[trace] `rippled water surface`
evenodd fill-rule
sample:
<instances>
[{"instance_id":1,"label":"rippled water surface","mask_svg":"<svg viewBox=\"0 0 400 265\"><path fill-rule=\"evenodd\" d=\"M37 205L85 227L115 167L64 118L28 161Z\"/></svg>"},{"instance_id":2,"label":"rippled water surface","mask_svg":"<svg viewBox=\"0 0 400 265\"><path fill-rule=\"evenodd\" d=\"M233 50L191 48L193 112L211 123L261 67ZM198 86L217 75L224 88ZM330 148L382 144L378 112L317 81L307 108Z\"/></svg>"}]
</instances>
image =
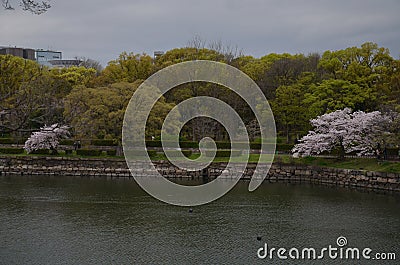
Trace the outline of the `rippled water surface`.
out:
<instances>
[{"instance_id":1,"label":"rippled water surface","mask_svg":"<svg viewBox=\"0 0 400 265\"><path fill-rule=\"evenodd\" d=\"M191 214L187 208L167 205L154 199L141 190L133 179L122 179L21 176L14 177L2 176L0 180L0 264L276 264L280 262L277 258L273 260L257 258L257 250L266 243L272 247L298 248L307 247L322 248L331 245L336 246L336 240L340 235L347 238L348 246L362 248L368 247L375 251L397 253L397 261L375 261L370 264L400 264L400 197L392 195L383 195L329 187L281 184L264 184L252 194L247 191L248 182L240 182L234 189L221 199L207 205L194 207ZM285 261L292 264L365 264L366 261L350 262L326 259L322 261Z\"/></svg>"}]
</instances>

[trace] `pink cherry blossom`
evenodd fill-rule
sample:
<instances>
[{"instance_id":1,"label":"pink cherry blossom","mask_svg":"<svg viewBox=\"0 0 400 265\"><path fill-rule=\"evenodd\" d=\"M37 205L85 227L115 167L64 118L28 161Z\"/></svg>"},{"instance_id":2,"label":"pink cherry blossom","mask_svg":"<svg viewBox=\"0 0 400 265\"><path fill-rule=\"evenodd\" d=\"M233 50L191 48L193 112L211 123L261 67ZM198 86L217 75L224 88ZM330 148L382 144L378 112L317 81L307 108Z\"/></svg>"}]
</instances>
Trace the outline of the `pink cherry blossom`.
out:
<instances>
[{"instance_id":1,"label":"pink cherry blossom","mask_svg":"<svg viewBox=\"0 0 400 265\"><path fill-rule=\"evenodd\" d=\"M378 111L371 112L367 113L362 111L351 112L351 109L347 108L344 109L335 111L331 113L322 115L310 121L314 129L301 139L299 144L296 144L292 151L294 157L315 155L339 147L342 151L342 155L345 153L356 152L358 156L365 155L373 155L381 139L385 133L388 133L387 129L392 119Z\"/></svg>"},{"instance_id":2,"label":"pink cherry blossom","mask_svg":"<svg viewBox=\"0 0 400 265\"><path fill-rule=\"evenodd\" d=\"M36 150L43 149L47 149L56 150L59 143L60 139L65 138L69 136L68 126L60 126L57 124L52 124L54 125L41 127L39 132L33 132L29 139L25 143L24 149L29 153Z\"/></svg>"}]
</instances>

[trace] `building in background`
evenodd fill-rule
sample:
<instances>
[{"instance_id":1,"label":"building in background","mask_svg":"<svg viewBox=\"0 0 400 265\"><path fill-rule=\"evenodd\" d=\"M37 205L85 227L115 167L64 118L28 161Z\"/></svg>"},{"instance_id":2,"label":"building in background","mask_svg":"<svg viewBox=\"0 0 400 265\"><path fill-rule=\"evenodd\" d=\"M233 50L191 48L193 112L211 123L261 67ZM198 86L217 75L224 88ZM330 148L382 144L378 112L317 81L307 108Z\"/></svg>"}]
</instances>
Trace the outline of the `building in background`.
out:
<instances>
[{"instance_id":1,"label":"building in background","mask_svg":"<svg viewBox=\"0 0 400 265\"><path fill-rule=\"evenodd\" d=\"M83 61L78 59L62 59L62 52L49 50L39 49L35 50L35 49L15 47L0 46L0 55L11 55L19 57L26 59L38 61L36 62L42 66L46 66L50 68L67 68L75 66L80 66Z\"/></svg>"},{"instance_id":2,"label":"building in background","mask_svg":"<svg viewBox=\"0 0 400 265\"><path fill-rule=\"evenodd\" d=\"M57 60L53 60L47 61L52 65L49 67L54 68L67 68L76 66L80 66L80 64L84 61L77 59L61 59Z\"/></svg>"},{"instance_id":3,"label":"building in background","mask_svg":"<svg viewBox=\"0 0 400 265\"><path fill-rule=\"evenodd\" d=\"M3 55L11 55L19 57L30 60L35 60L35 50L30 48L9 47L6 46L0 46L0 54Z\"/></svg>"},{"instance_id":4,"label":"building in background","mask_svg":"<svg viewBox=\"0 0 400 265\"><path fill-rule=\"evenodd\" d=\"M52 67L52 65L49 61L60 60L62 59L62 52L57 51L45 50L40 49L36 50L36 61L41 65Z\"/></svg>"},{"instance_id":5,"label":"building in background","mask_svg":"<svg viewBox=\"0 0 400 265\"><path fill-rule=\"evenodd\" d=\"M154 60L155 60L162 56L163 54L164 56L164 52L162 51L154 51Z\"/></svg>"}]
</instances>

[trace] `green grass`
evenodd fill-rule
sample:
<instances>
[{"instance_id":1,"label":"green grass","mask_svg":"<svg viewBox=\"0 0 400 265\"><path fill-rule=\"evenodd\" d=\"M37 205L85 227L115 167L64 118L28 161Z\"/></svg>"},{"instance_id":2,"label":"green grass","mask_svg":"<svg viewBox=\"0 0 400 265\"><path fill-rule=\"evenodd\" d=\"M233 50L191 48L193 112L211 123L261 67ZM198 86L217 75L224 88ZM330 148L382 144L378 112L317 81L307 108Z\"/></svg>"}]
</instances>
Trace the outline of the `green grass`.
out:
<instances>
[{"instance_id":1,"label":"green grass","mask_svg":"<svg viewBox=\"0 0 400 265\"><path fill-rule=\"evenodd\" d=\"M345 160L341 161L335 158L319 157L312 157L294 158L289 155L274 155L274 163L306 165L324 167L338 168L360 170L396 173L400 173L400 161L379 161L374 158L346 158ZM51 155L53 157L64 157L87 158L123 159L123 156L107 156L103 151L103 155L99 156L80 156L75 153L66 155L64 151L59 151L59 155ZM29 154L23 153L25 154L0 154L2 156L16 156L20 157L25 156L48 156L50 155ZM260 158L260 154L250 154L248 162L253 163L257 163ZM151 158L154 161L168 160L163 153L159 153ZM232 162L239 163L246 162L245 156L241 156L237 157L233 157ZM261 163L269 163L272 157L271 155L261 155ZM213 160L213 162L228 162L230 157L218 157ZM201 154L195 153L188 158L193 160L198 158Z\"/></svg>"},{"instance_id":2,"label":"green grass","mask_svg":"<svg viewBox=\"0 0 400 265\"><path fill-rule=\"evenodd\" d=\"M339 168L359 170L385 172L400 173L400 161L379 161L375 158L347 158L344 160L339 160L335 158L317 157L312 157L294 158L288 155L280 155L275 157L274 161L287 164L297 164L324 167Z\"/></svg>"},{"instance_id":3,"label":"green grass","mask_svg":"<svg viewBox=\"0 0 400 265\"><path fill-rule=\"evenodd\" d=\"M312 157L294 158L289 155L274 155L274 163L306 165L324 167L338 168L359 170L374 171L383 172L400 173L400 161L379 161L374 158L347 158L342 161L335 158L321 157ZM260 158L261 163L270 163L272 156L270 155L261 155L261 159L259 154L250 154L248 162L253 163L257 163ZM229 162L229 157L218 157L214 159L214 162ZM233 157L232 162L246 162L244 155L240 157ZM199 154L193 154L188 158L195 159L199 157ZM160 161L166 158L164 157L160 157Z\"/></svg>"},{"instance_id":4,"label":"green grass","mask_svg":"<svg viewBox=\"0 0 400 265\"><path fill-rule=\"evenodd\" d=\"M238 163L242 163L247 162L246 158L247 157L243 155L241 156L233 157L231 162ZM258 162L260 158L260 154L250 154L249 157L248 162L253 163L254 163ZM263 163L267 163L271 162L272 155L262 155L261 159ZM213 162L229 162L229 157L217 157L215 158L214 158ZM167 160L166 156L163 154L158 154L155 156L151 159L155 161L160 160ZM198 159L200 157L200 153L195 153L191 155L188 158L192 160Z\"/></svg>"},{"instance_id":5,"label":"green grass","mask_svg":"<svg viewBox=\"0 0 400 265\"><path fill-rule=\"evenodd\" d=\"M0 153L0 156L12 156L23 157L27 156L40 157L63 157L82 158L99 158L118 159L122 159L125 157L121 156L110 156L106 155L106 152L103 152L103 154L99 156L87 156L77 155L75 151L71 154L66 154L63 150L59 150L58 153L59 154L27 154L25 150L24 153L18 154L4 154Z\"/></svg>"}]
</instances>

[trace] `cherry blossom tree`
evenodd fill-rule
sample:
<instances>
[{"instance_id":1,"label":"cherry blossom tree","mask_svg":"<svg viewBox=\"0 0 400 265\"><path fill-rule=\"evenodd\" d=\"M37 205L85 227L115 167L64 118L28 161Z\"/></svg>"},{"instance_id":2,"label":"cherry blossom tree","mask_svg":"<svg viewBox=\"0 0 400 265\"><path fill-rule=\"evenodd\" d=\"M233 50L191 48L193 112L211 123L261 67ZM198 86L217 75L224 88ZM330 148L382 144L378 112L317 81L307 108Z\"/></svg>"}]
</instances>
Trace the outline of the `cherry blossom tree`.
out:
<instances>
[{"instance_id":1,"label":"cherry blossom tree","mask_svg":"<svg viewBox=\"0 0 400 265\"><path fill-rule=\"evenodd\" d=\"M343 160L345 153L356 152L358 156L365 155L373 155L381 140L390 133L389 127L392 121L389 116L385 115L378 111L367 113L361 111L351 112L351 109L345 107L345 109L322 115L310 121L314 129L301 139L299 144L296 144L292 151L294 157L304 156L308 156L321 153L325 151L330 151L335 148L339 148L339 157Z\"/></svg>"},{"instance_id":2,"label":"cherry blossom tree","mask_svg":"<svg viewBox=\"0 0 400 265\"><path fill-rule=\"evenodd\" d=\"M43 149L49 149L56 152L60 139L66 138L70 135L69 130L68 132L69 127L64 125L65 126L59 126L58 124L54 124L50 126L45 126L41 128L39 132L33 132L29 139L25 143L24 149L29 153L36 150Z\"/></svg>"}]
</instances>

